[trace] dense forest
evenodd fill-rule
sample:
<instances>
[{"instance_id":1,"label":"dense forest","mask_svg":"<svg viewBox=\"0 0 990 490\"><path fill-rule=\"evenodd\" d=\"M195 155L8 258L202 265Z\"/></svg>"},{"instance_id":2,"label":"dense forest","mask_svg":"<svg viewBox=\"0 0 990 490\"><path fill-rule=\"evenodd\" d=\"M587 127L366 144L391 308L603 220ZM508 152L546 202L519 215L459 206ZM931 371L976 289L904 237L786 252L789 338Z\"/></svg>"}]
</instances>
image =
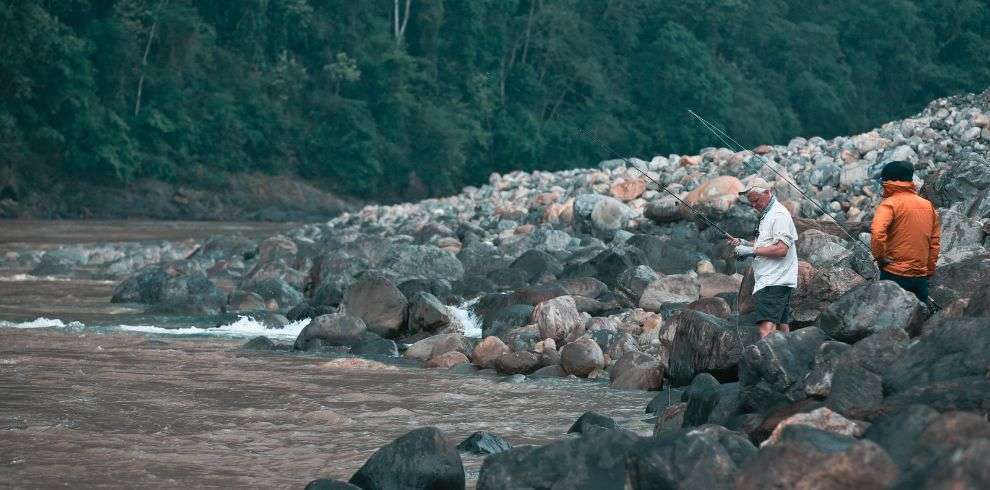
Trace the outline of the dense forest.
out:
<instances>
[{"instance_id":1,"label":"dense forest","mask_svg":"<svg viewBox=\"0 0 990 490\"><path fill-rule=\"evenodd\" d=\"M642 156L691 151L716 142L685 113L690 107L721 122L742 143L784 142L793 135L828 137L855 132L916 112L931 98L990 86L990 7L986 0L402 0L6 0L0 4L0 166L31 187L76 180L117 186L141 177L218 186L232 171L295 175L344 194L382 200L452 193L464 185L486 181L488 173L522 169L559 169L590 165L607 155L581 131L592 130L620 152Z\"/></svg>"}]
</instances>

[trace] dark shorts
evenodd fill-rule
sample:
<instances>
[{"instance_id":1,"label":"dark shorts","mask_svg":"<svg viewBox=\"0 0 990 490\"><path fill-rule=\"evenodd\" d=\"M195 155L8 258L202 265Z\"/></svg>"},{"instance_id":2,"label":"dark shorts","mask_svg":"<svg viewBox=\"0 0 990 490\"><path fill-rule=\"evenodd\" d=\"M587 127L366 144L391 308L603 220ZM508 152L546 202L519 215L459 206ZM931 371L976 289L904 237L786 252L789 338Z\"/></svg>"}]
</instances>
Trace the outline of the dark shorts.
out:
<instances>
[{"instance_id":1,"label":"dark shorts","mask_svg":"<svg viewBox=\"0 0 990 490\"><path fill-rule=\"evenodd\" d=\"M789 304L792 293L794 288L787 286L767 286L755 293L756 307L756 323L767 321L777 324L789 324L791 320L791 310Z\"/></svg>"},{"instance_id":2,"label":"dark shorts","mask_svg":"<svg viewBox=\"0 0 990 490\"><path fill-rule=\"evenodd\" d=\"M927 277L907 277L894 274L881 270L880 279L892 281L896 283L902 288L907 291L915 294L919 301L927 305L929 296L929 282Z\"/></svg>"}]
</instances>

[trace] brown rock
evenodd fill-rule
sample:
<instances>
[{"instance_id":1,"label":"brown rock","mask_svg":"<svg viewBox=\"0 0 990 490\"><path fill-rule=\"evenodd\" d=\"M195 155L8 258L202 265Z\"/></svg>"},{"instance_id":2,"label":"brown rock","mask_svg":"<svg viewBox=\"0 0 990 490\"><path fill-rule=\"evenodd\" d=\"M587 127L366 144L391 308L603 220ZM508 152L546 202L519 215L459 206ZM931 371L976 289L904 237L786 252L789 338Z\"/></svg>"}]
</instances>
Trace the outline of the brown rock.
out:
<instances>
[{"instance_id":1,"label":"brown rock","mask_svg":"<svg viewBox=\"0 0 990 490\"><path fill-rule=\"evenodd\" d=\"M678 162L680 166L696 166L700 164L703 158L699 155L689 156L685 155L680 158Z\"/></svg>"},{"instance_id":2,"label":"brown rock","mask_svg":"<svg viewBox=\"0 0 990 490\"><path fill-rule=\"evenodd\" d=\"M656 358L641 352L627 352L620 358L612 368L610 374L610 384L613 388L624 389L655 391L660 389L662 385L663 368Z\"/></svg>"},{"instance_id":3,"label":"brown rock","mask_svg":"<svg viewBox=\"0 0 990 490\"><path fill-rule=\"evenodd\" d=\"M647 186L645 181L640 179L632 179L628 180L620 180L612 185L610 189L611 195L623 201L631 201L639 197L645 191Z\"/></svg>"},{"instance_id":4,"label":"brown rock","mask_svg":"<svg viewBox=\"0 0 990 490\"><path fill-rule=\"evenodd\" d=\"M505 353L501 356L496 363L496 369L499 373L507 375L522 374L530 374L540 368L541 364L541 360L539 355L535 353L527 351Z\"/></svg>"},{"instance_id":5,"label":"brown rock","mask_svg":"<svg viewBox=\"0 0 990 490\"><path fill-rule=\"evenodd\" d=\"M458 333L445 334L435 335L419 341L411 345L404 354L404 357L426 361L432 358L451 351L458 351L462 353L467 353L471 352L471 348L465 337Z\"/></svg>"},{"instance_id":6,"label":"brown rock","mask_svg":"<svg viewBox=\"0 0 990 490\"><path fill-rule=\"evenodd\" d=\"M570 296L560 296L538 304L534 309L532 319L537 325L542 338L552 338L559 343L564 340L572 330L584 324L584 320L577 308L574 299Z\"/></svg>"},{"instance_id":7,"label":"brown rock","mask_svg":"<svg viewBox=\"0 0 990 490\"><path fill-rule=\"evenodd\" d=\"M462 353L457 351L450 351L432 358L424 364L426 368L449 368L457 364L468 363L471 361Z\"/></svg>"},{"instance_id":8,"label":"brown rock","mask_svg":"<svg viewBox=\"0 0 990 490\"><path fill-rule=\"evenodd\" d=\"M745 189L744 185L738 178L731 176L719 176L705 182L689 193L683 200L692 206L703 206L710 209L725 212L738 200L738 193Z\"/></svg>"},{"instance_id":9,"label":"brown rock","mask_svg":"<svg viewBox=\"0 0 990 490\"><path fill-rule=\"evenodd\" d=\"M765 155L770 153L774 149L769 145L764 144L756 147L753 151L756 154L761 155Z\"/></svg>"},{"instance_id":10,"label":"brown rock","mask_svg":"<svg viewBox=\"0 0 990 490\"><path fill-rule=\"evenodd\" d=\"M564 346L561 350L561 364L565 371L569 374L581 377L587 377L590 373L596 369L603 369L605 364L604 359L604 355L599 345L592 339L585 337Z\"/></svg>"},{"instance_id":11,"label":"brown rock","mask_svg":"<svg viewBox=\"0 0 990 490\"><path fill-rule=\"evenodd\" d=\"M701 298L711 298L723 293L738 293L742 281L742 277L717 273L699 274L700 292Z\"/></svg>"},{"instance_id":12,"label":"brown rock","mask_svg":"<svg viewBox=\"0 0 990 490\"><path fill-rule=\"evenodd\" d=\"M475 346L472 357L476 365L482 368L494 368L499 358L504 354L509 352L508 346L497 337L493 336L488 336Z\"/></svg>"},{"instance_id":13,"label":"brown rock","mask_svg":"<svg viewBox=\"0 0 990 490\"><path fill-rule=\"evenodd\" d=\"M727 319L731 316L731 308L727 301L720 297L703 297L687 305L687 308L709 314L720 318Z\"/></svg>"},{"instance_id":14,"label":"brown rock","mask_svg":"<svg viewBox=\"0 0 990 490\"><path fill-rule=\"evenodd\" d=\"M775 427L769 438L761 443L761 447L777 443L784 428L790 425L803 425L838 434L854 437L859 437L866 431L866 426L856 421L850 420L826 407L822 407L807 413L798 413L783 420Z\"/></svg>"}]
</instances>

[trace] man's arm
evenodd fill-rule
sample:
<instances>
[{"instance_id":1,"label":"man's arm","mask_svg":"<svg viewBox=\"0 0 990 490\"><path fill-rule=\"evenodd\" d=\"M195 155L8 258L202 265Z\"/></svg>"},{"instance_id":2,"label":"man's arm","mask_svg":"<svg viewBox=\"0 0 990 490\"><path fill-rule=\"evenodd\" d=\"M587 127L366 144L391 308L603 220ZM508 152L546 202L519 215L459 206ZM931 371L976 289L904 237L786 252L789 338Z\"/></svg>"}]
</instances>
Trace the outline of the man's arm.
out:
<instances>
[{"instance_id":1,"label":"man's arm","mask_svg":"<svg viewBox=\"0 0 990 490\"><path fill-rule=\"evenodd\" d=\"M771 258L780 258L786 256L789 249L789 246L781 240L778 240L770 245L755 248L755 255Z\"/></svg>"},{"instance_id":2,"label":"man's arm","mask_svg":"<svg viewBox=\"0 0 990 490\"><path fill-rule=\"evenodd\" d=\"M927 267L927 276L930 277L934 275L936 270L936 265L940 251L940 222L937 212L933 209L934 220L931 234L929 255Z\"/></svg>"},{"instance_id":3,"label":"man's arm","mask_svg":"<svg viewBox=\"0 0 990 490\"><path fill-rule=\"evenodd\" d=\"M887 260L886 253L887 230L893 218L893 209L889 204L881 203L877 208L871 226L871 247L874 258L881 262Z\"/></svg>"}]
</instances>

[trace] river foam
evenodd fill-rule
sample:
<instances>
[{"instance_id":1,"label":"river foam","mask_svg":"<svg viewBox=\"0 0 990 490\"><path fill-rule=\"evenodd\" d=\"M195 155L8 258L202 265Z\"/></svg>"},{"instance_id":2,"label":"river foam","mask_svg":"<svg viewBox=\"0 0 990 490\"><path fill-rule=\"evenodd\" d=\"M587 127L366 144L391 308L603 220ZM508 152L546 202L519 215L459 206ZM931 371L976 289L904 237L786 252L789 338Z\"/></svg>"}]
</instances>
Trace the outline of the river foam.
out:
<instances>
[{"instance_id":1,"label":"river foam","mask_svg":"<svg viewBox=\"0 0 990 490\"><path fill-rule=\"evenodd\" d=\"M294 340L311 320L305 319L291 322L281 328L268 328L261 322L249 316L240 316L237 320L231 323L214 328L203 328L194 326L178 328L167 328L149 325L122 325L101 327L105 330L114 330L165 335L188 336L200 336L234 338L248 338L263 335L273 339L286 340ZM58 319L50 319L41 317L28 322L20 322L0 321L0 328L34 329L39 328L56 328L83 329L87 326L77 321L68 322Z\"/></svg>"}]
</instances>

